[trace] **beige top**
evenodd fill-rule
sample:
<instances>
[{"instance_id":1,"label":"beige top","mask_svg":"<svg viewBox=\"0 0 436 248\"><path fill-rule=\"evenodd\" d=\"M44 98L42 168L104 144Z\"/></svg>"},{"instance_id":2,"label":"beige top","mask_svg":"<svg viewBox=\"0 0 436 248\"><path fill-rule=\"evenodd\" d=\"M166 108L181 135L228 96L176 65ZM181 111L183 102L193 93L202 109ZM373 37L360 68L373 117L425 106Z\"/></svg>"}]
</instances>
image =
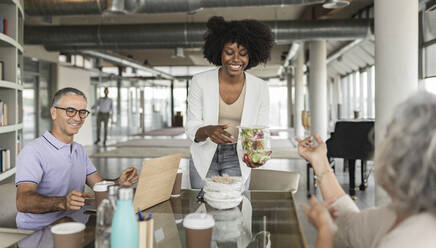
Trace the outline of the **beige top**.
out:
<instances>
[{"instance_id":1,"label":"beige top","mask_svg":"<svg viewBox=\"0 0 436 248\"><path fill-rule=\"evenodd\" d=\"M220 94L219 109L219 116L218 123L219 125L230 124L230 127L226 130L237 139L232 142L237 143L238 133L238 129L236 127L240 125L244 104L246 88L245 82L243 88L237 100L233 104L228 104L224 102Z\"/></svg>"},{"instance_id":2,"label":"beige top","mask_svg":"<svg viewBox=\"0 0 436 248\"><path fill-rule=\"evenodd\" d=\"M436 217L426 212L421 213L410 216L393 229L390 230L395 221L396 217L394 210L390 207L386 207L371 209L360 211L348 195L337 200L333 205L339 206L336 222L339 228L335 238L335 247L372 248L409 248L407 247L426 248L435 247L436 241L436 237L435 233L436 227Z\"/></svg>"}]
</instances>

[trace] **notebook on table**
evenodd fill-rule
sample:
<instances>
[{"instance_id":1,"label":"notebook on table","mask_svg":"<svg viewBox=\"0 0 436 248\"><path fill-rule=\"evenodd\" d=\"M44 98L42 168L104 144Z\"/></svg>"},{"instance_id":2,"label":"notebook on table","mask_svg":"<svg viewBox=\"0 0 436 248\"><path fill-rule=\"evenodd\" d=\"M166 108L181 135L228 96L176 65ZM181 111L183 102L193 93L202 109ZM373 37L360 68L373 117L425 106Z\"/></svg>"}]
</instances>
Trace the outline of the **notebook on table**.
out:
<instances>
[{"instance_id":1,"label":"notebook on table","mask_svg":"<svg viewBox=\"0 0 436 248\"><path fill-rule=\"evenodd\" d=\"M171 196L172 189L176 178L177 172L182 155L179 153L150 160L144 161L134 197L134 202L133 202L135 211L147 209L164 201L168 200Z\"/></svg>"}]
</instances>

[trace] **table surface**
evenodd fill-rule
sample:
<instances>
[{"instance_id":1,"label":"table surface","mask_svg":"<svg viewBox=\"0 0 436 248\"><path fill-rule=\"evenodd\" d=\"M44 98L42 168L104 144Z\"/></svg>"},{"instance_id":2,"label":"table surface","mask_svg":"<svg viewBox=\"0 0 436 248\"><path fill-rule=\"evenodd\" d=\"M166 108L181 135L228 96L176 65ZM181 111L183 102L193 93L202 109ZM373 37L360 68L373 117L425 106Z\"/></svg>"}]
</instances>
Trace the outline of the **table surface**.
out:
<instances>
[{"instance_id":1,"label":"table surface","mask_svg":"<svg viewBox=\"0 0 436 248\"><path fill-rule=\"evenodd\" d=\"M180 197L172 198L142 212L146 217L149 211L153 210L154 228L154 248L182 248L186 247L185 232L183 225L183 217L190 213L202 211L213 215L216 223L213 231L211 247L238 247L260 248L273 247L282 247L305 248L306 244L297 213L293 196L291 192L265 191L253 191L245 192L243 200L238 207L227 210L217 210L202 202L197 200L198 191L192 190L182 190ZM24 239L11 247L53 247L51 234L48 227ZM91 214L86 224L84 247L93 247L95 228L95 215Z\"/></svg>"}]
</instances>

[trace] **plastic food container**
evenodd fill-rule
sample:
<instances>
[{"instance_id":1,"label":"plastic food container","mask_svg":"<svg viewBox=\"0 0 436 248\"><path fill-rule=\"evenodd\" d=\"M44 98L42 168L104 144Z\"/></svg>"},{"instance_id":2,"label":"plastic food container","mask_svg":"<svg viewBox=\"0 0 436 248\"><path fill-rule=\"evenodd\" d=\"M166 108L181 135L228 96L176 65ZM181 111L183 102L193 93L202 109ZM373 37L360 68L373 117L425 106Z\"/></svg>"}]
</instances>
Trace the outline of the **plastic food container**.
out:
<instances>
[{"instance_id":1,"label":"plastic food container","mask_svg":"<svg viewBox=\"0 0 436 248\"><path fill-rule=\"evenodd\" d=\"M245 159L254 163L264 165L271 157L272 152L271 149L271 143L270 132L268 128L262 126L244 127L240 126L239 129L240 130L239 134L240 140L244 155L243 155Z\"/></svg>"},{"instance_id":2,"label":"plastic food container","mask_svg":"<svg viewBox=\"0 0 436 248\"><path fill-rule=\"evenodd\" d=\"M230 177L233 182L230 184L225 184L216 182L211 178L206 178L204 181L204 189L202 189L206 192L212 191L217 192L227 192L232 191L243 192L244 188L243 186L242 177Z\"/></svg>"},{"instance_id":3,"label":"plastic food container","mask_svg":"<svg viewBox=\"0 0 436 248\"><path fill-rule=\"evenodd\" d=\"M217 209L230 209L235 207L239 205L243 198L244 197L240 196L238 198L222 200L223 199L216 199L208 197L205 193L204 200L211 206Z\"/></svg>"}]
</instances>

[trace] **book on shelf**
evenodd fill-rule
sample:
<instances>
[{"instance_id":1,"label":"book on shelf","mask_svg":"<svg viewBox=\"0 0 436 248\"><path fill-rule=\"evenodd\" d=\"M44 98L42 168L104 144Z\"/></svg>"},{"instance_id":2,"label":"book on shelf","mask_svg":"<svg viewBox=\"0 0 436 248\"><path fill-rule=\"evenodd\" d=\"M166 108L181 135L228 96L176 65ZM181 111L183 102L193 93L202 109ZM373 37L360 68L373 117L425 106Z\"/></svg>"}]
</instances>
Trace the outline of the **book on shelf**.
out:
<instances>
[{"instance_id":1,"label":"book on shelf","mask_svg":"<svg viewBox=\"0 0 436 248\"><path fill-rule=\"evenodd\" d=\"M0 16L0 33L3 33L4 31L4 25L3 22L4 24L3 20L5 19L3 15L1 13Z\"/></svg>"},{"instance_id":2,"label":"book on shelf","mask_svg":"<svg viewBox=\"0 0 436 248\"><path fill-rule=\"evenodd\" d=\"M22 137L22 133L18 132L17 135L17 156L21 150L22 145L23 141Z\"/></svg>"},{"instance_id":3,"label":"book on shelf","mask_svg":"<svg viewBox=\"0 0 436 248\"><path fill-rule=\"evenodd\" d=\"M4 72L5 72L4 69L4 62L2 61L0 61L0 80L4 80L5 77Z\"/></svg>"},{"instance_id":4,"label":"book on shelf","mask_svg":"<svg viewBox=\"0 0 436 248\"><path fill-rule=\"evenodd\" d=\"M6 35L8 35L8 21L5 17L3 20L3 33Z\"/></svg>"},{"instance_id":5,"label":"book on shelf","mask_svg":"<svg viewBox=\"0 0 436 248\"><path fill-rule=\"evenodd\" d=\"M22 85L21 74L21 70L20 65L17 65L17 71L16 76L17 84Z\"/></svg>"},{"instance_id":6,"label":"book on shelf","mask_svg":"<svg viewBox=\"0 0 436 248\"><path fill-rule=\"evenodd\" d=\"M7 117L7 104L5 103L1 100L0 101L0 126L6 126L8 122Z\"/></svg>"},{"instance_id":7,"label":"book on shelf","mask_svg":"<svg viewBox=\"0 0 436 248\"><path fill-rule=\"evenodd\" d=\"M3 104L4 104L2 100L0 100L0 126L3 126L3 115L4 117L3 108Z\"/></svg>"},{"instance_id":8,"label":"book on shelf","mask_svg":"<svg viewBox=\"0 0 436 248\"><path fill-rule=\"evenodd\" d=\"M0 173L4 172L10 169L11 168L10 161L10 149L0 148Z\"/></svg>"}]
</instances>

